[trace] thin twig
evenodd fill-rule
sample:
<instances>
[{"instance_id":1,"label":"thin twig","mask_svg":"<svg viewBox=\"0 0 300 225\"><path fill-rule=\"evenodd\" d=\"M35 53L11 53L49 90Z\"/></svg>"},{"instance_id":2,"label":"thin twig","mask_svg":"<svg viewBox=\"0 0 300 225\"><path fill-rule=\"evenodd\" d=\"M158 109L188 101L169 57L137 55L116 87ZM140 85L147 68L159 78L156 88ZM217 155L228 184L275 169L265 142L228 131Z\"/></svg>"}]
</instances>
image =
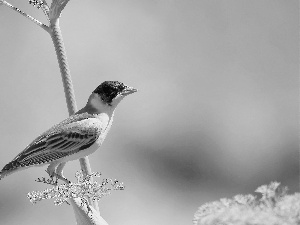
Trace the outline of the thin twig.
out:
<instances>
[{"instance_id":1,"label":"thin twig","mask_svg":"<svg viewBox=\"0 0 300 225\"><path fill-rule=\"evenodd\" d=\"M18 8L12 5L6 1L2 0L4 1L0 1L0 4L3 4L13 10L17 12L28 19L35 23L35 24L39 26L48 32L49 32L49 27L33 17L24 12Z\"/></svg>"},{"instance_id":2,"label":"thin twig","mask_svg":"<svg viewBox=\"0 0 300 225\"><path fill-rule=\"evenodd\" d=\"M42 0L43 3L41 7L48 21L50 22L49 15L49 11L50 9L46 1L47 0Z\"/></svg>"}]
</instances>

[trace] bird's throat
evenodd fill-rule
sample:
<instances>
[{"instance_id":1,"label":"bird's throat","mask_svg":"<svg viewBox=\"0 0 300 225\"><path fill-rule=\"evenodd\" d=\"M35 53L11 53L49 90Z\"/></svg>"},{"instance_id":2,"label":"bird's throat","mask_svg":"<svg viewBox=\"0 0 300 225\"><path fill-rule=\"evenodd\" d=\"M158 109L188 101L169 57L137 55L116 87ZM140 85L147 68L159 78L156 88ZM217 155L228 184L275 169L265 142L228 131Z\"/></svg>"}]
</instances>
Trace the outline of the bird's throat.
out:
<instances>
[{"instance_id":1,"label":"bird's throat","mask_svg":"<svg viewBox=\"0 0 300 225\"><path fill-rule=\"evenodd\" d=\"M96 114L105 113L111 117L112 113L113 115L114 108L107 104L102 101L102 100L97 94L93 93L90 97L86 106L85 106L88 112L92 114Z\"/></svg>"}]
</instances>

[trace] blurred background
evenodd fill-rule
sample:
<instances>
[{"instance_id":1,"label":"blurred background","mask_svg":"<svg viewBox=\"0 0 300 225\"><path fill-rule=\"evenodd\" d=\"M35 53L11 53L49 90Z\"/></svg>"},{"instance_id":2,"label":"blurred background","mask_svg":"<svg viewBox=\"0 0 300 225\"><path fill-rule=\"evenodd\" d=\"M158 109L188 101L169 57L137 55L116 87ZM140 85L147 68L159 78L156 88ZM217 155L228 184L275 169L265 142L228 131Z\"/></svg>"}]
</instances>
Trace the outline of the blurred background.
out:
<instances>
[{"instance_id":1,"label":"blurred background","mask_svg":"<svg viewBox=\"0 0 300 225\"><path fill-rule=\"evenodd\" d=\"M291 193L299 190L298 118L299 54L298 39L299 15L298 0L250 0L167 0L81 1L71 0L63 12L60 22L68 56L78 107L84 106L90 93L104 80L117 80L139 89L138 93L129 96L117 108L112 128L101 149L90 156L91 170L101 172L104 178L112 178L124 182L126 191L117 191L100 201L101 214L109 224L151 225L156 224L171 224L175 225L192 224L193 214L201 204L237 194L253 193L258 186L276 181L289 188ZM3 5L0 9L0 106L0 162L1 168L11 160L39 134L68 116L56 55L49 35L33 23ZM0 224L18 225L23 224L76 224L72 209L69 205L54 206L52 200L43 201L33 206L25 196L32 190L43 190L47 186L33 181L38 177L46 176L45 167L25 170L10 176L0 182ZM10 0L8 1L47 24L42 11L30 6L26 0ZM80 169L78 161L67 164L64 175L74 181L74 173Z\"/></svg>"}]
</instances>

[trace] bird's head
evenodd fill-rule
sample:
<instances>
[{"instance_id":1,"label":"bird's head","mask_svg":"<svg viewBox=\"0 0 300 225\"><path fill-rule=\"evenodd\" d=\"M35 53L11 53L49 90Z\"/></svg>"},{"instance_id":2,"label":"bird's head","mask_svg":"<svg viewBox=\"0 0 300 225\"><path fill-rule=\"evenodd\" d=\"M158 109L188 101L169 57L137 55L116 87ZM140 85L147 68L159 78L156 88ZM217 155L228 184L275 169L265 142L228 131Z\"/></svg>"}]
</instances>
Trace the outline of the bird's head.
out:
<instances>
[{"instance_id":1,"label":"bird's head","mask_svg":"<svg viewBox=\"0 0 300 225\"><path fill-rule=\"evenodd\" d=\"M91 96L91 102L93 106L100 109L101 108L110 108L114 109L122 99L126 96L135 92L137 92L137 89L128 86L120 82L116 81L106 81L102 83L93 91L93 92Z\"/></svg>"}]
</instances>

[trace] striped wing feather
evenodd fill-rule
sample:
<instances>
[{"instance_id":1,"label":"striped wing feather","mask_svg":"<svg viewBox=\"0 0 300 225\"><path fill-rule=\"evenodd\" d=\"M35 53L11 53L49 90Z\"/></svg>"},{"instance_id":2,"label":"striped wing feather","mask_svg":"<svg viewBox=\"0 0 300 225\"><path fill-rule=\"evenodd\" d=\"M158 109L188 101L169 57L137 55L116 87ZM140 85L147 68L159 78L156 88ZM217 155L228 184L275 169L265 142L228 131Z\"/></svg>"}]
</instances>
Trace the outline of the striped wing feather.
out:
<instances>
[{"instance_id":1,"label":"striped wing feather","mask_svg":"<svg viewBox=\"0 0 300 225\"><path fill-rule=\"evenodd\" d=\"M44 133L37 138L30 144L17 156L9 163L2 170L9 170L23 166L29 166L51 162L64 157L71 155L87 148L91 146L98 138L102 131L101 123L100 125L92 114L84 113L86 114L74 115L54 126Z\"/></svg>"}]
</instances>

